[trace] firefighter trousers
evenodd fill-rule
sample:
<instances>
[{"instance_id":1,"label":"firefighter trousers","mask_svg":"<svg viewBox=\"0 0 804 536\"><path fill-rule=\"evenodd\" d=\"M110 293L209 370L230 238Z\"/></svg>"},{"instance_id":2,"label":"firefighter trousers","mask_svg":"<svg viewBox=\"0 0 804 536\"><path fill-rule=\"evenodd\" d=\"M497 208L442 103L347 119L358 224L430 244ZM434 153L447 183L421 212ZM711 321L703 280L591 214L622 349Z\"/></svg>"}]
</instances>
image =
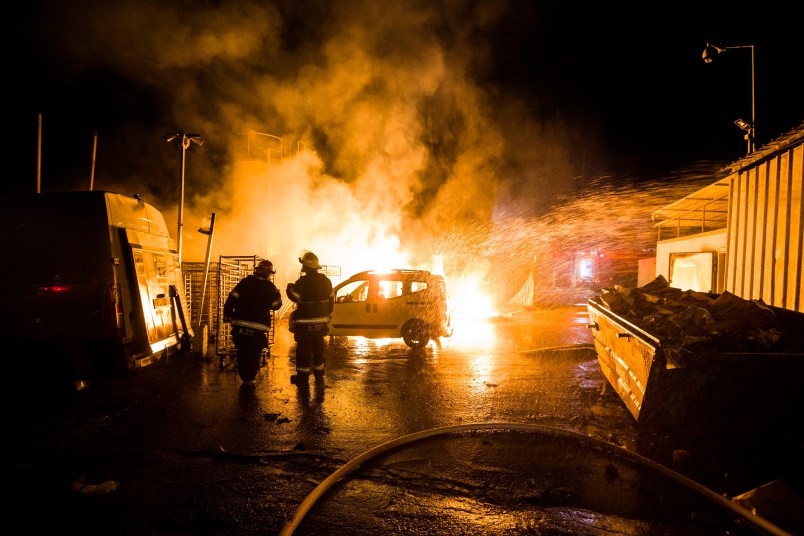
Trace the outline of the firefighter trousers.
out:
<instances>
[{"instance_id":1,"label":"firefighter trousers","mask_svg":"<svg viewBox=\"0 0 804 536\"><path fill-rule=\"evenodd\" d=\"M315 326L297 326L294 336L296 343L296 372L302 374L309 374L311 371L317 374L324 373L326 344L324 339L327 333L326 329L314 330Z\"/></svg>"},{"instance_id":2,"label":"firefighter trousers","mask_svg":"<svg viewBox=\"0 0 804 536\"><path fill-rule=\"evenodd\" d=\"M232 340L237 352L237 369L240 379L245 382L254 380L259 370L262 353L263 349L267 347L267 334L262 331L249 328L239 327L233 327L232 334Z\"/></svg>"}]
</instances>

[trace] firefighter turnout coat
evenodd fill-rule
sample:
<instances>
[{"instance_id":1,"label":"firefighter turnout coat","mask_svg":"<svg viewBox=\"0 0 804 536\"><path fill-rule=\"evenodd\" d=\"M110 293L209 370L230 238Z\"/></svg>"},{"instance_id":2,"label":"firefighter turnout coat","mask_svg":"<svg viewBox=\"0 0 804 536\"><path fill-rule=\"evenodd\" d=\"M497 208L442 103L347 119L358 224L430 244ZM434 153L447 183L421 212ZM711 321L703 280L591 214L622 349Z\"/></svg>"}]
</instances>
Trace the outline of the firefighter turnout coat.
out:
<instances>
[{"instance_id":1,"label":"firefighter turnout coat","mask_svg":"<svg viewBox=\"0 0 804 536\"><path fill-rule=\"evenodd\" d=\"M268 332L271 325L271 312L280 309L282 302L281 294L273 282L267 279L253 275L248 275L239 282L230 292L225 302L223 311L224 321L231 322L232 326L237 326L243 328L248 328L263 332Z\"/></svg>"},{"instance_id":2,"label":"firefighter turnout coat","mask_svg":"<svg viewBox=\"0 0 804 536\"><path fill-rule=\"evenodd\" d=\"M307 271L294 283L289 284L287 288L287 297L298 305L294 315L295 327L295 332L316 332L320 334L327 334L327 328L334 306L334 299L332 295L332 282L325 274L313 271Z\"/></svg>"}]
</instances>

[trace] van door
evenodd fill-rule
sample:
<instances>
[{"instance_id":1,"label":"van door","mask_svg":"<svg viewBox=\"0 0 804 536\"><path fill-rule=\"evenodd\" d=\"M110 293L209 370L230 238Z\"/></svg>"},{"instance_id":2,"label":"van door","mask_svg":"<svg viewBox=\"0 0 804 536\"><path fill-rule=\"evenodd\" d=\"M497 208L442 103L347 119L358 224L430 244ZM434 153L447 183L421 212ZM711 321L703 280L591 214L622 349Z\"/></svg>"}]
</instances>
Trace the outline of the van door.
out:
<instances>
[{"instance_id":1,"label":"van door","mask_svg":"<svg viewBox=\"0 0 804 536\"><path fill-rule=\"evenodd\" d=\"M392 337L399 337L402 323L407 319L409 313L406 303L406 297L403 292L403 282L399 275L388 274L379 276L371 281L377 292L370 292L370 300L372 316L372 322L377 326L377 330L385 333Z\"/></svg>"},{"instance_id":2,"label":"van door","mask_svg":"<svg viewBox=\"0 0 804 536\"><path fill-rule=\"evenodd\" d=\"M180 286L181 280L174 256L172 252L160 250L159 238L129 229L127 233L130 249L131 260L136 278L137 301L140 311L133 310L134 322L142 327L143 331L135 328L135 333L145 333L148 340L138 341L136 345L138 357L147 352L148 356L158 353L179 343L177 328L174 323L173 304L170 293L170 285Z\"/></svg>"},{"instance_id":3,"label":"van door","mask_svg":"<svg viewBox=\"0 0 804 536\"><path fill-rule=\"evenodd\" d=\"M378 278L376 274L368 276L354 278L334 288L335 305L329 326L331 335L360 336L371 338L388 338L400 336L398 321L394 321L394 315L399 316L394 305L399 303L401 298L394 300L387 300L385 293L389 287L386 280Z\"/></svg>"},{"instance_id":4,"label":"van door","mask_svg":"<svg viewBox=\"0 0 804 536\"><path fill-rule=\"evenodd\" d=\"M334 289L335 305L330 323L330 330L332 334L338 335L340 330L353 332L357 330L370 330L371 318L371 306L369 300L370 279L366 278L360 278L343 283Z\"/></svg>"},{"instance_id":5,"label":"van door","mask_svg":"<svg viewBox=\"0 0 804 536\"><path fill-rule=\"evenodd\" d=\"M168 263L164 254L145 250L133 250L133 256L140 296L149 343L155 352L165 347L164 340L174 335L171 312L171 300L169 295L168 270Z\"/></svg>"}]
</instances>

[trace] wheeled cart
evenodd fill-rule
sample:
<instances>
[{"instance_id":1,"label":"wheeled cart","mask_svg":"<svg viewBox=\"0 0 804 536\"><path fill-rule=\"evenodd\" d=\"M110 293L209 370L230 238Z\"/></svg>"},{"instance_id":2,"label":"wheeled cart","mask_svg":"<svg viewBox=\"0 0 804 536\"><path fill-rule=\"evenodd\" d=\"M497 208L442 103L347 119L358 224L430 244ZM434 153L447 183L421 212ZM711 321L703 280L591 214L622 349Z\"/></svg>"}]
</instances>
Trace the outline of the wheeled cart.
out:
<instances>
[{"instance_id":1,"label":"wheeled cart","mask_svg":"<svg viewBox=\"0 0 804 536\"><path fill-rule=\"evenodd\" d=\"M221 367L225 367L228 363L236 368L236 350L231 338L231 325L223 321L223 307L229 293L241 279L253 273L256 265L264 259L259 256L252 255L248 256L219 256L219 262L210 264L206 289L201 310L203 280L205 263L183 263L182 267L185 285L185 294L188 298L190 311L191 325L199 327L197 335L200 339L198 353L205 359L209 351L209 344L213 344ZM276 317L273 311L271 327L268 333L268 346L263 352L263 365L274 342Z\"/></svg>"}]
</instances>

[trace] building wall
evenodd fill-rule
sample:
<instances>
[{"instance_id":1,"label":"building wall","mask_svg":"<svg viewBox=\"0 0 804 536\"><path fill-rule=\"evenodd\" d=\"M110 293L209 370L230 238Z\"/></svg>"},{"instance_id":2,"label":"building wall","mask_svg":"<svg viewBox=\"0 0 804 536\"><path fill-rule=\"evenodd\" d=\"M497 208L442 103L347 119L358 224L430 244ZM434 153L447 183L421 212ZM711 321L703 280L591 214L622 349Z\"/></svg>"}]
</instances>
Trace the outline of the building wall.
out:
<instances>
[{"instance_id":1,"label":"building wall","mask_svg":"<svg viewBox=\"0 0 804 536\"><path fill-rule=\"evenodd\" d=\"M747 299L760 299L767 304L804 313L801 294L804 283L802 272L804 261L804 201L802 197L802 184L804 180L804 146L799 138L798 143L780 147L775 151L734 171L728 178L730 183L725 290Z\"/></svg>"},{"instance_id":2,"label":"building wall","mask_svg":"<svg viewBox=\"0 0 804 536\"><path fill-rule=\"evenodd\" d=\"M638 262L638 275L637 286L640 287L649 283L657 277L656 266L656 257L649 257L651 258L639 259Z\"/></svg>"}]
</instances>

